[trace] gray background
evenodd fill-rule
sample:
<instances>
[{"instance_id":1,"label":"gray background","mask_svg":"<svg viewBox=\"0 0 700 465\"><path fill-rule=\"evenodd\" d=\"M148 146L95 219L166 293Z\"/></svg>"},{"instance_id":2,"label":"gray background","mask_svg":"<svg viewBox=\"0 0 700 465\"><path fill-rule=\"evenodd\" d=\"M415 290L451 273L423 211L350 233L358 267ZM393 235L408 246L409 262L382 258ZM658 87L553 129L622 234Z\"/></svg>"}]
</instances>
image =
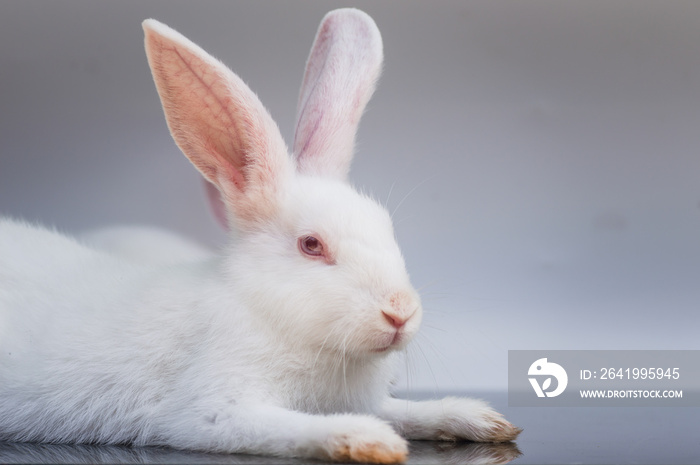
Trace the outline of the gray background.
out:
<instances>
[{"instance_id":1,"label":"gray background","mask_svg":"<svg viewBox=\"0 0 700 465\"><path fill-rule=\"evenodd\" d=\"M171 25L232 67L261 96L289 142L293 129L297 94L305 60L319 21L328 9L351 4L373 15L384 37L386 63L382 81L362 122L352 180L395 209L396 230L415 284L422 289L426 314L424 327L409 355L399 389L506 389L508 349L698 349L700 286L700 1L381 1L365 2L305 1L67 1L4 0L0 2L0 213L52 225L72 233L112 223L148 223L180 231L214 246L225 238L208 211L199 177L169 138L143 51L141 21L151 16Z\"/></svg>"}]
</instances>

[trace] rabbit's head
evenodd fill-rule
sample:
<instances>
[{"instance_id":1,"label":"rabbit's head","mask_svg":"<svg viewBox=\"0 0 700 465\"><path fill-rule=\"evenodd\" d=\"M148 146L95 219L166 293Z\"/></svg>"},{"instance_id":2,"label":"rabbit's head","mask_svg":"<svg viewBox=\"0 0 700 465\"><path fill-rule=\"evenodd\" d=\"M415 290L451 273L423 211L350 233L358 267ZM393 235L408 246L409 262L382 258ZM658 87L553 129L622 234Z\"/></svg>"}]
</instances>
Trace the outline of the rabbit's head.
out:
<instances>
[{"instance_id":1,"label":"rabbit's head","mask_svg":"<svg viewBox=\"0 0 700 465\"><path fill-rule=\"evenodd\" d=\"M420 299L410 283L400 251L396 243L389 213L373 200L356 192L347 182L357 126L380 73L383 52L380 34L370 17L355 9L343 9L328 13L321 24L308 60L300 96L293 156L289 154L279 130L254 93L233 72L177 32L153 20L144 21L147 54L171 133L179 147L211 184L211 197L222 201L220 212L235 235L224 265L225 280L235 291L237 301L252 310L261 330L295 345L321 353L339 353L358 358L371 357L404 347L418 329L422 314Z\"/></svg>"}]
</instances>

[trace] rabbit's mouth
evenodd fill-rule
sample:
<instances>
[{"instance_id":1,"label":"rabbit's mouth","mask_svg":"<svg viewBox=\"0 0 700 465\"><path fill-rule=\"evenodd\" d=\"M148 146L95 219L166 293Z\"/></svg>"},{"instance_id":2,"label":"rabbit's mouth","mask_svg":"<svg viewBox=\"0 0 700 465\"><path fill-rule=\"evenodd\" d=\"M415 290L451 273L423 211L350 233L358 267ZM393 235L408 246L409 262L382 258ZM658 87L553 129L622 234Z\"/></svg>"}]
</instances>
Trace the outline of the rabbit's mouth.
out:
<instances>
[{"instance_id":1,"label":"rabbit's mouth","mask_svg":"<svg viewBox=\"0 0 700 465\"><path fill-rule=\"evenodd\" d=\"M388 344L377 349L372 350L372 352L377 353L381 353L386 352L393 348L397 348L403 344L407 338L405 332L399 329L394 332L391 340Z\"/></svg>"}]
</instances>

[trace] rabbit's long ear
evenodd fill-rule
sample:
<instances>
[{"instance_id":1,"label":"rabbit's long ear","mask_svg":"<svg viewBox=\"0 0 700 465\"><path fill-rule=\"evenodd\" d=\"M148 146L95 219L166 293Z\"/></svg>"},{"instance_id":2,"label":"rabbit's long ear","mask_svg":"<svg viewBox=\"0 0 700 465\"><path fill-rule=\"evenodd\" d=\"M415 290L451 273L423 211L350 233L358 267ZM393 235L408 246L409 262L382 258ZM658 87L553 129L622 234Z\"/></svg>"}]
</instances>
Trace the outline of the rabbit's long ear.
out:
<instances>
[{"instance_id":1,"label":"rabbit's long ear","mask_svg":"<svg viewBox=\"0 0 700 465\"><path fill-rule=\"evenodd\" d=\"M319 28L307 63L299 100L294 146L294 151L299 172L345 179L348 173L354 149L355 136L361 115L374 90L380 73L383 56L381 35L374 21L364 12L354 9L341 9L332 11L325 16Z\"/></svg>"},{"instance_id":2,"label":"rabbit's long ear","mask_svg":"<svg viewBox=\"0 0 700 465\"><path fill-rule=\"evenodd\" d=\"M154 20L145 20L143 24L147 57L164 110L169 129L177 145L208 181L217 188L230 215L234 215L237 221L256 222L274 214L277 207L277 196L287 176L291 175L292 164L278 128L255 94L229 69L179 33Z\"/></svg>"}]
</instances>

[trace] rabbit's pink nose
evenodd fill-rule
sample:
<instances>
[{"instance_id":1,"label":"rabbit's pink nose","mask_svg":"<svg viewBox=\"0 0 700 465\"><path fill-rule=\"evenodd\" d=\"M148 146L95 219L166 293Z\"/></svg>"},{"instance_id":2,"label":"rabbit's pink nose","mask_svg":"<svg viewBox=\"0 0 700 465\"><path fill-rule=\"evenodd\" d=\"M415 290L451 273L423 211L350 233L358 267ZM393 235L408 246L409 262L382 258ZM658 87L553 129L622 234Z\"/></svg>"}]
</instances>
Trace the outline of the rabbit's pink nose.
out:
<instances>
[{"instance_id":1,"label":"rabbit's pink nose","mask_svg":"<svg viewBox=\"0 0 700 465\"><path fill-rule=\"evenodd\" d=\"M383 311L382 312L384 317L394 328L399 329L407 322L410 316L405 317Z\"/></svg>"}]
</instances>

